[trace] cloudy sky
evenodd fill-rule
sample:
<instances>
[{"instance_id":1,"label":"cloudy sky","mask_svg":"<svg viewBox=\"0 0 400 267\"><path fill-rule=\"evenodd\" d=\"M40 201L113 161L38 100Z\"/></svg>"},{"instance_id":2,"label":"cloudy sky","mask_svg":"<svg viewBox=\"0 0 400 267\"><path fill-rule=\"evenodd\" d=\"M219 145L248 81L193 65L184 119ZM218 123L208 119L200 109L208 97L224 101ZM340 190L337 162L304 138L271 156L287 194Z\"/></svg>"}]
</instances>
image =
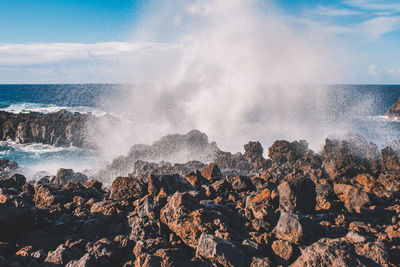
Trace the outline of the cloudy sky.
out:
<instances>
[{"instance_id":1,"label":"cloudy sky","mask_svg":"<svg viewBox=\"0 0 400 267\"><path fill-rule=\"evenodd\" d=\"M145 1L141 0L0 0L0 83L75 83L132 82L127 71L121 70L121 61L128 57L144 59L149 53L163 53L173 48L173 44L165 42L149 43L140 42L131 37L146 14L143 8ZM295 27L313 29L329 36L342 47L346 49L346 56L351 65L348 75L341 78L337 83L400 83L400 0L275 0L275 5Z\"/></svg>"}]
</instances>

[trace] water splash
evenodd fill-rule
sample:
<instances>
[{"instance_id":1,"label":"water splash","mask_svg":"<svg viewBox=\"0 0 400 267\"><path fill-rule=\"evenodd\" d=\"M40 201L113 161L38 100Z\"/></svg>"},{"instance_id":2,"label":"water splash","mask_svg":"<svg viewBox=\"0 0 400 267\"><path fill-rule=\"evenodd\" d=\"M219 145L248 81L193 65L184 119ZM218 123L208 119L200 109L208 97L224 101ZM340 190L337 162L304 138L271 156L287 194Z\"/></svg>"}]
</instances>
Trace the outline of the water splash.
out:
<instances>
[{"instance_id":1,"label":"water splash","mask_svg":"<svg viewBox=\"0 0 400 267\"><path fill-rule=\"evenodd\" d=\"M208 134L223 150L238 151L249 140L259 140L268 146L276 139L307 139L315 149L328 134L342 133L348 131L348 125L340 122L324 122L323 118L328 116L326 85L340 76L341 61L332 44L337 45L321 31L298 27L291 17L282 13L272 2L244 0L203 0L199 1L150 1L140 23L133 36L133 41L151 43L170 43L170 49L146 54L133 60L128 57L120 63L122 68L131 67L133 84L143 83L132 88L125 96L114 103L113 112L123 115L131 123L108 133L100 142L108 156L124 154L135 143L149 143L168 133L185 133L192 129L198 129Z\"/></svg>"}]
</instances>

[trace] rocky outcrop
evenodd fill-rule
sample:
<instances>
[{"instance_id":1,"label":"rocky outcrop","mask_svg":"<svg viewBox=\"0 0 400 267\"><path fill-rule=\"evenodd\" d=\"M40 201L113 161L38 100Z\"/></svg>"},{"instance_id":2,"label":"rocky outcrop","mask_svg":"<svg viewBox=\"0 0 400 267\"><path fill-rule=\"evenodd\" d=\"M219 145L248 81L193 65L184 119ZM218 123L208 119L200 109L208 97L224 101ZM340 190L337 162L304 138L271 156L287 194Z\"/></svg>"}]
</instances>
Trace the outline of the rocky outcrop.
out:
<instances>
[{"instance_id":1,"label":"rocky outcrop","mask_svg":"<svg viewBox=\"0 0 400 267\"><path fill-rule=\"evenodd\" d=\"M109 115L99 117L89 114L71 113L62 109L61 111L46 114L34 112L16 114L3 111L0 111L0 141L14 141L18 143L39 143L65 147L73 146L78 147L94 147L93 138L87 134L89 127L94 133L102 130L97 126L106 121L113 122L117 119Z\"/></svg>"},{"instance_id":2,"label":"rocky outcrop","mask_svg":"<svg viewBox=\"0 0 400 267\"><path fill-rule=\"evenodd\" d=\"M400 119L400 97L399 95L397 102L390 107L385 115L390 118L399 119Z\"/></svg>"},{"instance_id":3,"label":"rocky outcrop","mask_svg":"<svg viewBox=\"0 0 400 267\"><path fill-rule=\"evenodd\" d=\"M277 141L268 149L271 159L265 159L260 142L250 142L244 146L244 154L218 151L214 154L216 161L207 164L197 161L177 164L147 162L140 160L133 163L134 170L130 175L114 177L110 190L96 180L87 181L87 177L68 169L60 169L57 175L34 185L28 184L24 176L16 174L0 180L0 266L281 266L400 266L400 206L399 155L396 147L386 147L379 153L374 145L359 138L342 140L327 139L321 154L309 150L305 141L293 142Z\"/></svg>"}]
</instances>

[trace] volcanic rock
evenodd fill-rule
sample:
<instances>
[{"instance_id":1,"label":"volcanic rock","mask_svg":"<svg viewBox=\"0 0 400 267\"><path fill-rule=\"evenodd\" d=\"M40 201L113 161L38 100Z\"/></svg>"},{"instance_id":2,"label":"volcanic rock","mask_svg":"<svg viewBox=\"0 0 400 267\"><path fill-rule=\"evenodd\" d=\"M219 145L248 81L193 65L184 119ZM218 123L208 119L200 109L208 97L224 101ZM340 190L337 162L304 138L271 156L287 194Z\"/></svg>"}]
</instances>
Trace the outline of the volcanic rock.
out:
<instances>
[{"instance_id":1,"label":"volcanic rock","mask_svg":"<svg viewBox=\"0 0 400 267\"><path fill-rule=\"evenodd\" d=\"M371 204L370 198L369 198L368 194L360 189L354 187L350 185L340 184L335 184L334 186L334 190L335 192L338 196L339 200L343 202L346 208L349 212L356 212L360 213L362 207L364 207Z\"/></svg>"},{"instance_id":2,"label":"volcanic rock","mask_svg":"<svg viewBox=\"0 0 400 267\"><path fill-rule=\"evenodd\" d=\"M139 178L127 177L118 177L112 182L110 197L115 200L133 200L144 197L147 193L147 184L140 179Z\"/></svg>"},{"instance_id":3,"label":"volcanic rock","mask_svg":"<svg viewBox=\"0 0 400 267\"><path fill-rule=\"evenodd\" d=\"M273 231L277 237L277 238L288 241L295 244L300 244L313 238L315 238L313 234L315 230L315 226L311 219L307 217L300 215L296 215L285 211L281 211L280 217L278 222L276 226Z\"/></svg>"},{"instance_id":4,"label":"volcanic rock","mask_svg":"<svg viewBox=\"0 0 400 267\"><path fill-rule=\"evenodd\" d=\"M220 239L215 236L203 233L200 238L199 243L196 250L196 257L203 257L220 264L224 266L244 266L246 258L244 253L239 249L231 242L226 240Z\"/></svg>"},{"instance_id":5,"label":"volcanic rock","mask_svg":"<svg viewBox=\"0 0 400 267\"><path fill-rule=\"evenodd\" d=\"M57 174L53 181L55 184L64 185L71 183L79 183L83 184L87 182L88 179L87 176L81 173L77 172L76 173L71 169L64 169L62 168L57 171Z\"/></svg>"},{"instance_id":6,"label":"volcanic rock","mask_svg":"<svg viewBox=\"0 0 400 267\"><path fill-rule=\"evenodd\" d=\"M279 196L279 203L281 207L288 212L296 212L306 214L310 214L314 213L315 208L316 204L316 197L315 184L309 179L304 177L298 176L293 177L288 177L287 181L280 182L282 183L278 186Z\"/></svg>"},{"instance_id":7,"label":"volcanic rock","mask_svg":"<svg viewBox=\"0 0 400 267\"><path fill-rule=\"evenodd\" d=\"M390 118L400 119L400 97L399 95L397 102L395 103L390 107L385 115L389 117Z\"/></svg>"}]
</instances>

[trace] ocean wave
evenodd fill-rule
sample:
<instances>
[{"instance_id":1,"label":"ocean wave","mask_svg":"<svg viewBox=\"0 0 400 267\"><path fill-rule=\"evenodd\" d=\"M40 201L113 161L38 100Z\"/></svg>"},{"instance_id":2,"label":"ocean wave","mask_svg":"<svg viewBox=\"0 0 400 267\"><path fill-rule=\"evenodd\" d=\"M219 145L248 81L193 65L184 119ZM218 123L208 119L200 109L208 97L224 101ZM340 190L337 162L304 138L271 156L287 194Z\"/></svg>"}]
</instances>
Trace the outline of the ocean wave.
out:
<instances>
[{"instance_id":1,"label":"ocean wave","mask_svg":"<svg viewBox=\"0 0 400 267\"><path fill-rule=\"evenodd\" d=\"M394 117L390 117L386 115L381 115L377 116L373 116L372 118L375 120L387 122L400 122L400 119Z\"/></svg>"},{"instance_id":2,"label":"ocean wave","mask_svg":"<svg viewBox=\"0 0 400 267\"><path fill-rule=\"evenodd\" d=\"M62 110L66 110L73 113L77 112L82 114L86 114L91 113L96 116L102 116L106 114L106 112L100 110L95 108L84 106L59 106L52 104L30 103L15 103L17 104L4 105L0 106L0 110L16 114L33 112L44 113L44 114L57 112Z\"/></svg>"}]
</instances>

